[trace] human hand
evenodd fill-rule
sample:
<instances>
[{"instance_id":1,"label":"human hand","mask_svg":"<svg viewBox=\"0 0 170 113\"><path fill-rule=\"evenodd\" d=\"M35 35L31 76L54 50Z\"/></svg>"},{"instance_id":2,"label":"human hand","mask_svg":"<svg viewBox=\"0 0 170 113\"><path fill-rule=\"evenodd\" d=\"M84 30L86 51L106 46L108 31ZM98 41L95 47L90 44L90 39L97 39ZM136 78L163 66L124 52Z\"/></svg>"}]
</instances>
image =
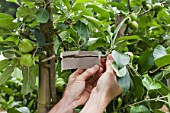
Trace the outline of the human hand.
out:
<instances>
[{"instance_id":1,"label":"human hand","mask_svg":"<svg viewBox=\"0 0 170 113\"><path fill-rule=\"evenodd\" d=\"M118 95L122 93L122 89L119 85L116 78L116 75L112 67L112 64L114 60L112 57L112 55L108 55L107 57L106 64L106 70L101 76L98 81L96 86L93 90L94 92L97 91L99 93L103 93L108 101L110 101L114 98L118 96Z\"/></svg>"},{"instance_id":2,"label":"human hand","mask_svg":"<svg viewBox=\"0 0 170 113\"><path fill-rule=\"evenodd\" d=\"M112 67L112 64L114 60L113 59L111 55L109 55L107 56L106 65L106 70L101 76L98 80L95 89L94 87L91 93L90 97L86 104L82 110L81 113L103 113L104 110L110 102L110 101L120 94L122 93L122 89L121 88L117 82L116 76L114 71Z\"/></svg>"},{"instance_id":3,"label":"human hand","mask_svg":"<svg viewBox=\"0 0 170 113\"><path fill-rule=\"evenodd\" d=\"M90 95L90 94L96 83L99 77L100 73L102 73L102 68L101 68L97 65L94 66L86 70L82 69L79 69L75 71L72 75L70 75L68 83L65 91L64 94L63 98L67 98L67 100L71 102L73 107L74 108L78 107L77 106L85 104L88 99L89 99Z\"/></svg>"},{"instance_id":4,"label":"human hand","mask_svg":"<svg viewBox=\"0 0 170 113\"><path fill-rule=\"evenodd\" d=\"M76 70L72 75L70 75L67 86L64 93L63 97L58 104L54 106L49 113L76 113L72 110L75 108L80 105L81 105L85 104L88 99L89 99L90 95L91 92L97 81L99 77L100 73L102 73L102 68L101 68L97 65L96 65L91 68L87 69L88 70L80 69Z\"/></svg>"}]
</instances>

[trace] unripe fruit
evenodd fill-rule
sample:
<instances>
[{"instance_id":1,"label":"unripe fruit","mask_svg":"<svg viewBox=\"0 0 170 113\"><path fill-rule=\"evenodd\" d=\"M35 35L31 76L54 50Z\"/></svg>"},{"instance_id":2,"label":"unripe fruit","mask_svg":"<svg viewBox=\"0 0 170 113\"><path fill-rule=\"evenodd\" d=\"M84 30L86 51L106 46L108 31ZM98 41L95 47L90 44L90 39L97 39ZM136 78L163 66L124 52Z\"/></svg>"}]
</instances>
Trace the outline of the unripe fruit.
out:
<instances>
[{"instance_id":1,"label":"unripe fruit","mask_svg":"<svg viewBox=\"0 0 170 113\"><path fill-rule=\"evenodd\" d=\"M29 68L30 67L34 64L34 59L32 55L30 54L23 54L20 59L20 62L21 66L25 66Z\"/></svg>"},{"instance_id":2,"label":"unripe fruit","mask_svg":"<svg viewBox=\"0 0 170 113\"><path fill-rule=\"evenodd\" d=\"M162 10L163 6L163 4L161 3L157 3L153 5L153 10L157 12Z\"/></svg>"},{"instance_id":3,"label":"unripe fruit","mask_svg":"<svg viewBox=\"0 0 170 113\"><path fill-rule=\"evenodd\" d=\"M28 39L23 39L19 45L19 50L24 53L28 53L32 51L34 48L33 42Z\"/></svg>"},{"instance_id":4,"label":"unripe fruit","mask_svg":"<svg viewBox=\"0 0 170 113\"><path fill-rule=\"evenodd\" d=\"M135 13L132 13L131 12L130 17L133 21L137 21L137 15Z\"/></svg>"},{"instance_id":5,"label":"unripe fruit","mask_svg":"<svg viewBox=\"0 0 170 113\"><path fill-rule=\"evenodd\" d=\"M56 82L56 86L55 84L57 91L58 92L63 92L64 91L64 87L66 84L63 78L58 78Z\"/></svg>"},{"instance_id":6,"label":"unripe fruit","mask_svg":"<svg viewBox=\"0 0 170 113\"><path fill-rule=\"evenodd\" d=\"M127 21L127 22L129 25L132 21L133 20L129 17Z\"/></svg>"},{"instance_id":7,"label":"unripe fruit","mask_svg":"<svg viewBox=\"0 0 170 113\"><path fill-rule=\"evenodd\" d=\"M146 9L148 10L152 8L150 4L146 4Z\"/></svg>"},{"instance_id":8,"label":"unripe fruit","mask_svg":"<svg viewBox=\"0 0 170 113\"><path fill-rule=\"evenodd\" d=\"M130 28L132 29L136 29L134 30L138 29L138 23L136 21L132 21L130 24Z\"/></svg>"}]
</instances>

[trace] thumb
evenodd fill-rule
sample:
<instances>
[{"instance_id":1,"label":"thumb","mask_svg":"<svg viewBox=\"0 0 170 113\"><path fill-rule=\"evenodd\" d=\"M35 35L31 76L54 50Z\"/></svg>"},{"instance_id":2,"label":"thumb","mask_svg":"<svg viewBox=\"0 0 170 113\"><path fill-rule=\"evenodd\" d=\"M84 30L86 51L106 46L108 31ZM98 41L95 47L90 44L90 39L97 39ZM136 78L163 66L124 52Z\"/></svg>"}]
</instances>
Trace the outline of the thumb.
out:
<instances>
[{"instance_id":1,"label":"thumb","mask_svg":"<svg viewBox=\"0 0 170 113\"><path fill-rule=\"evenodd\" d=\"M113 71L112 64L114 60L111 54L110 53L107 57L106 64L106 70L109 71Z\"/></svg>"}]
</instances>

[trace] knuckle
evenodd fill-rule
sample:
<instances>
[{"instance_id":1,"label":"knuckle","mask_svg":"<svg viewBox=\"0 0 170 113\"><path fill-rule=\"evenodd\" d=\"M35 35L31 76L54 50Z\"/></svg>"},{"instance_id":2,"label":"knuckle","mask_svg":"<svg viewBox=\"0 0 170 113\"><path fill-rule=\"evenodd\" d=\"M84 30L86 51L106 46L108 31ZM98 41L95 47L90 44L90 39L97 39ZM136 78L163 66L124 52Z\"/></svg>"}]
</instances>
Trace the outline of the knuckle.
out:
<instances>
[{"instance_id":1,"label":"knuckle","mask_svg":"<svg viewBox=\"0 0 170 113\"><path fill-rule=\"evenodd\" d=\"M113 71L106 71L106 75L107 74L111 76L114 75Z\"/></svg>"},{"instance_id":2,"label":"knuckle","mask_svg":"<svg viewBox=\"0 0 170 113\"><path fill-rule=\"evenodd\" d=\"M86 70L86 74L91 75L93 74L93 70L89 68L89 69Z\"/></svg>"}]
</instances>

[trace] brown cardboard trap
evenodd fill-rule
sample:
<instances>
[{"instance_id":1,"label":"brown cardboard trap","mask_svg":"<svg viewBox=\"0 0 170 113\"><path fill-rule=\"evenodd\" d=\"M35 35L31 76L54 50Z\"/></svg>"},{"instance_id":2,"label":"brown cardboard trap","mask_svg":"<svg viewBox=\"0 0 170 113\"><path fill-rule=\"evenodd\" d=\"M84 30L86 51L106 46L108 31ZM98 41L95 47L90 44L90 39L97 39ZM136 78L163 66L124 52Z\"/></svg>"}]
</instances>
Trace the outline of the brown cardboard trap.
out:
<instances>
[{"instance_id":1,"label":"brown cardboard trap","mask_svg":"<svg viewBox=\"0 0 170 113\"><path fill-rule=\"evenodd\" d=\"M61 66L62 70L75 69L79 68L86 69L91 67L97 64L98 65L100 65L100 59L101 53L97 51L68 51L66 52L62 52L60 55L61 59L62 57Z\"/></svg>"}]
</instances>

